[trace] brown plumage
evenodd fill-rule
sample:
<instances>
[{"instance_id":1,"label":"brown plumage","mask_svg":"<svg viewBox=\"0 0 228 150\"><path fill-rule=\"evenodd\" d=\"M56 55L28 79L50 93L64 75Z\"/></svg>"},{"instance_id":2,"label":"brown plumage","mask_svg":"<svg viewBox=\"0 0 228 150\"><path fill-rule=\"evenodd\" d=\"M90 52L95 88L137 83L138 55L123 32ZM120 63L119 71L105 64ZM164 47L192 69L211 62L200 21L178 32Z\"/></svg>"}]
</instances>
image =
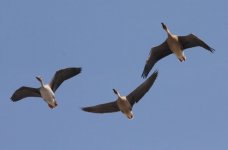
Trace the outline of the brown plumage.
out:
<instances>
[{"instance_id":1,"label":"brown plumage","mask_svg":"<svg viewBox=\"0 0 228 150\"><path fill-rule=\"evenodd\" d=\"M167 33L168 37L161 45L151 48L150 52L145 64L143 72L141 76L144 78L146 78L153 67L159 60L173 53L176 54L176 55L181 62L186 60L186 58L183 51L186 49L194 47L199 46L204 48L210 52L213 53L215 50L209 46L203 41L193 34L191 34L184 36L179 36L172 34L164 23L162 23L163 30L164 29Z\"/></svg>"},{"instance_id":2,"label":"brown plumage","mask_svg":"<svg viewBox=\"0 0 228 150\"><path fill-rule=\"evenodd\" d=\"M117 90L113 89L114 93L116 94L118 98L115 101L103 104L87 107L83 107L82 110L89 112L96 113L108 113L121 111L122 112L130 119L134 118L133 117L132 109L135 103L139 102L143 96L147 93L153 84L157 77L158 73L158 71L155 71L149 78L136 88L136 89L126 96L120 96L119 92Z\"/></svg>"},{"instance_id":3,"label":"brown plumage","mask_svg":"<svg viewBox=\"0 0 228 150\"><path fill-rule=\"evenodd\" d=\"M49 84L44 84L42 78L40 77L36 77L39 82L41 83L41 87L39 88L35 88L23 86L16 90L14 93L11 98L12 101L15 102L27 97L42 97L48 104L50 108L53 108L57 106L57 105L54 93L61 84L66 80L80 73L81 72L81 68L65 68L67 69L62 69L56 72L52 80Z\"/></svg>"}]
</instances>

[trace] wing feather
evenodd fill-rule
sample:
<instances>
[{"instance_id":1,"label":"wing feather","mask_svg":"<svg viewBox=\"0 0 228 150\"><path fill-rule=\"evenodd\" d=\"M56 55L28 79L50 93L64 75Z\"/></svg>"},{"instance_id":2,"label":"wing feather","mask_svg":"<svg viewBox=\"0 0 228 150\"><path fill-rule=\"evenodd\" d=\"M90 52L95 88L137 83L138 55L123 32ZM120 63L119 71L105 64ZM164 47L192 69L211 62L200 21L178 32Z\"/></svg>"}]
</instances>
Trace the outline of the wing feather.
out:
<instances>
[{"instance_id":1,"label":"wing feather","mask_svg":"<svg viewBox=\"0 0 228 150\"><path fill-rule=\"evenodd\" d=\"M146 78L148 75L150 71L156 63L156 62L165 57L173 53L172 52L171 50L170 50L168 45L166 41L161 44L161 45L151 48L151 50L146 61L143 72L141 76L144 78Z\"/></svg>"},{"instance_id":2,"label":"wing feather","mask_svg":"<svg viewBox=\"0 0 228 150\"><path fill-rule=\"evenodd\" d=\"M66 80L80 73L81 72L81 68L65 68L67 69L63 69L56 72L51 82L50 81L50 86L53 91L55 92L62 83Z\"/></svg>"},{"instance_id":3,"label":"wing feather","mask_svg":"<svg viewBox=\"0 0 228 150\"><path fill-rule=\"evenodd\" d=\"M213 53L215 50L208 45L202 40L193 34L188 34L190 35L182 36L178 36L178 38L180 41L182 45L184 50L188 48L190 48L198 46L202 47L209 51Z\"/></svg>"},{"instance_id":4,"label":"wing feather","mask_svg":"<svg viewBox=\"0 0 228 150\"><path fill-rule=\"evenodd\" d=\"M41 95L39 89L40 88L34 88L28 87L22 86L24 87L21 87L15 91L11 98L11 100L15 102L27 97L41 97Z\"/></svg>"},{"instance_id":5,"label":"wing feather","mask_svg":"<svg viewBox=\"0 0 228 150\"><path fill-rule=\"evenodd\" d=\"M81 109L88 112L97 113L108 113L115 112L119 111L119 109L116 101L112 102L106 103L105 104L101 104L93 106L88 107L84 107Z\"/></svg>"},{"instance_id":6,"label":"wing feather","mask_svg":"<svg viewBox=\"0 0 228 150\"><path fill-rule=\"evenodd\" d=\"M133 106L134 104L138 102L139 102L139 101L149 90L153 84L156 79L158 75L158 71L156 70L150 77L139 86L126 97L127 99L130 103L133 108Z\"/></svg>"}]
</instances>

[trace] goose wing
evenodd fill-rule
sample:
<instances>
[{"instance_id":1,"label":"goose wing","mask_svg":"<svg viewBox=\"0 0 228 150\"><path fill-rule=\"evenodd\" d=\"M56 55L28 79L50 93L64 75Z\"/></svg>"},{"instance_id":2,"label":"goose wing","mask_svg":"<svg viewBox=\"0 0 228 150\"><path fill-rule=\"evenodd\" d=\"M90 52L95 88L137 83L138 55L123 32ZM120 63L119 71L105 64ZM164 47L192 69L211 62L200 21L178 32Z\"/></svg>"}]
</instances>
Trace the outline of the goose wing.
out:
<instances>
[{"instance_id":1,"label":"goose wing","mask_svg":"<svg viewBox=\"0 0 228 150\"><path fill-rule=\"evenodd\" d=\"M183 49L191 48L194 47L199 46L204 48L209 51L213 53L215 50L209 46L203 41L193 34L188 34L190 35L182 36L178 36L178 38L180 41L183 47Z\"/></svg>"},{"instance_id":2,"label":"goose wing","mask_svg":"<svg viewBox=\"0 0 228 150\"><path fill-rule=\"evenodd\" d=\"M54 93L60 85L66 80L80 73L81 72L81 68L65 68L67 69L63 69L56 72L51 82L50 81L50 86Z\"/></svg>"},{"instance_id":3,"label":"goose wing","mask_svg":"<svg viewBox=\"0 0 228 150\"><path fill-rule=\"evenodd\" d=\"M119 111L119 109L116 101L112 102L106 103L105 104L101 104L89 107L84 107L81 109L88 112L97 113L108 113L115 112Z\"/></svg>"},{"instance_id":4,"label":"goose wing","mask_svg":"<svg viewBox=\"0 0 228 150\"><path fill-rule=\"evenodd\" d=\"M168 45L166 41L161 44L161 45L151 48L151 50L146 61L143 72L141 76L144 78L146 78L148 75L150 71L155 64L156 62L172 53L172 51L170 50Z\"/></svg>"},{"instance_id":5,"label":"goose wing","mask_svg":"<svg viewBox=\"0 0 228 150\"><path fill-rule=\"evenodd\" d=\"M26 87L24 86L20 88L15 91L11 98L11 100L15 102L27 97L41 97L41 95L39 89L40 88L36 88Z\"/></svg>"},{"instance_id":6,"label":"goose wing","mask_svg":"<svg viewBox=\"0 0 228 150\"><path fill-rule=\"evenodd\" d=\"M139 101L149 90L153 84L156 79L158 75L158 71L156 70L150 77L139 86L126 97L127 99L130 103L133 108L133 105Z\"/></svg>"}]
</instances>

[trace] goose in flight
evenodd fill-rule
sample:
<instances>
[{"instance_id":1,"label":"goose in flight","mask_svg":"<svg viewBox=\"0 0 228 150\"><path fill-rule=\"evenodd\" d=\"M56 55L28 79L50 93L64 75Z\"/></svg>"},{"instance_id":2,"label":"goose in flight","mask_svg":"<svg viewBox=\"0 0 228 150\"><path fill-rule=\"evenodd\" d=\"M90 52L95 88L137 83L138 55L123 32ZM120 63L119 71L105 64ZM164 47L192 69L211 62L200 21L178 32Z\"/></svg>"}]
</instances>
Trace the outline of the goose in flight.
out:
<instances>
[{"instance_id":1,"label":"goose in flight","mask_svg":"<svg viewBox=\"0 0 228 150\"><path fill-rule=\"evenodd\" d=\"M212 53L215 51L214 49L209 46L203 41L193 34L191 34L184 36L180 36L172 34L164 23L161 23L163 28L166 32L168 36L168 37L161 45L151 48L150 52L145 65L143 72L141 76L145 79L148 75L150 71L157 61L173 53L176 55L176 56L180 61L181 62L186 60L186 56L184 55L184 51L185 49L194 47L199 46L204 48Z\"/></svg>"},{"instance_id":2,"label":"goose in flight","mask_svg":"<svg viewBox=\"0 0 228 150\"><path fill-rule=\"evenodd\" d=\"M114 92L117 97L117 98L115 101L107 103L89 107L84 107L81 109L88 112L97 113L107 113L116 112L120 111L127 116L128 119L132 119L133 118L133 114L132 109L134 104L138 102L149 90L153 84L157 77L158 73L158 71L155 71L151 76L133 91L129 94L126 96L121 96L119 92L115 89L113 89Z\"/></svg>"},{"instance_id":3,"label":"goose in flight","mask_svg":"<svg viewBox=\"0 0 228 150\"><path fill-rule=\"evenodd\" d=\"M54 92L55 94L55 92L62 83L66 80L80 73L81 72L81 68L65 68L67 69L63 69L56 72L52 80L49 84L44 84L42 77L38 76L35 78L40 82L41 86L40 88L35 88L23 86L16 90L12 96L11 99L14 103L15 102L27 97L42 97L51 109L55 108L57 105L57 104Z\"/></svg>"}]
</instances>

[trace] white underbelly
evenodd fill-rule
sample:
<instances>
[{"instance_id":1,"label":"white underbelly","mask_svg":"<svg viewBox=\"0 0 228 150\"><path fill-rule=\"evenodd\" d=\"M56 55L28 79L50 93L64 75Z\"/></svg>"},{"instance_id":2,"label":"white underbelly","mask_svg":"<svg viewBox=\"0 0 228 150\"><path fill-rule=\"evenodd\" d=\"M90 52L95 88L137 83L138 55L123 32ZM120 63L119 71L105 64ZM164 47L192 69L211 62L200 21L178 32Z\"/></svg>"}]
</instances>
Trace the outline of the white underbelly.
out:
<instances>
[{"instance_id":1,"label":"white underbelly","mask_svg":"<svg viewBox=\"0 0 228 150\"><path fill-rule=\"evenodd\" d=\"M41 87L40 92L42 97L47 103L51 104L55 102L55 97L53 92L50 87Z\"/></svg>"},{"instance_id":2,"label":"white underbelly","mask_svg":"<svg viewBox=\"0 0 228 150\"><path fill-rule=\"evenodd\" d=\"M184 54L182 50L176 49L178 50L174 49L176 50L173 50L173 53L177 56L175 57L180 58L184 57Z\"/></svg>"},{"instance_id":3,"label":"white underbelly","mask_svg":"<svg viewBox=\"0 0 228 150\"><path fill-rule=\"evenodd\" d=\"M121 111L125 111L130 109L131 107L130 108L130 103L126 100L118 100L117 103L118 106Z\"/></svg>"},{"instance_id":4,"label":"white underbelly","mask_svg":"<svg viewBox=\"0 0 228 150\"><path fill-rule=\"evenodd\" d=\"M168 42L169 47L171 51L175 54L177 58L180 58L184 56L184 53L180 44L176 41L174 41L170 42L172 41Z\"/></svg>"},{"instance_id":5,"label":"white underbelly","mask_svg":"<svg viewBox=\"0 0 228 150\"><path fill-rule=\"evenodd\" d=\"M118 99L117 104L119 108L123 113L127 114L132 111L131 110L131 108L132 110L131 105L128 100L119 100Z\"/></svg>"}]
</instances>

